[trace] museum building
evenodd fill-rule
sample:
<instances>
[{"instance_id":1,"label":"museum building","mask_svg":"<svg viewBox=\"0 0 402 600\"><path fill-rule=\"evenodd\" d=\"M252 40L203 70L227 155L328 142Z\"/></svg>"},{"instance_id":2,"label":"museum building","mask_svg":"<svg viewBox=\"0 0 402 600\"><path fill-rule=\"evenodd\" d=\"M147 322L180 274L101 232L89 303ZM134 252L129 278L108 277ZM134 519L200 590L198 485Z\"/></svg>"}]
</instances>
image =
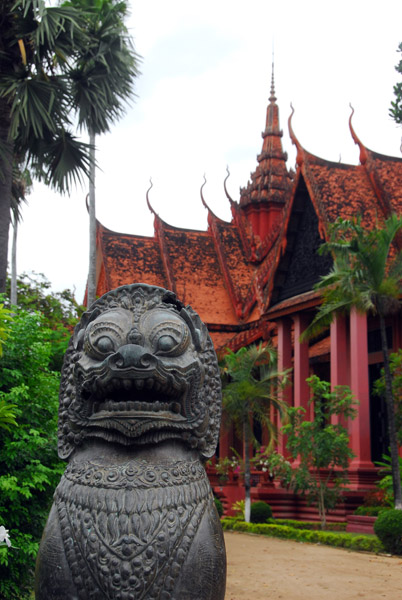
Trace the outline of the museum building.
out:
<instances>
[{"instance_id":1,"label":"museum building","mask_svg":"<svg viewBox=\"0 0 402 600\"><path fill-rule=\"evenodd\" d=\"M257 166L246 186L241 189L239 202L231 198L224 182L224 190L231 207L232 218L229 223L217 217L206 204L201 187L201 199L208 212L208 230L200 231L178 228L164 222L153 210L147 194L148 205L154 216L154 235L150 237L113 232L97 222L97 297L121 285L138 282L161 286L174 291L180 300L194 308L208 328L218 354L228 348L234 350L252 343L272 339L278 350L279 370L292 368L292 382L283 393L290 405L308 408L309 388L305 379L313 373L335 385L348 384L359 402L358 416L348 424L351 447L355 455L349 467L350 491L332 515L332 519L342 519L360 503L365 493L372 488L377 474L374 464L388 448L385 403L372 393L372 384L379 376L382 360L379 325L376 317L352 312L349 316L336 319L327 332L311 342L300 342L300 335L311 321L321 297L313 285L331 268L331 258L317 254L317 249L328 236L328 224L340 217L347 219L359 216L363 225L369 229L382 222L394 212L402 213L402 159L381 155L365 147L356 134L352 124L353 111L349 121L350 133L360 152L359 165L351 165L327 161L306 151L292 129L292 114L289 120L290 137L297 150L296 171L289 171L286 165L287 155L283 152L278 107L272 80L261 153L257 157ZM270 502L276 516L295 518L314 518L314 511L300 498L283 489L264 472L253 471L252 498ZM215 493L222 499L226 510L244 494L240 480L232 473L227 481L221 482L211 466L210 477ZM402 346L402 314L398 313L387 320L388 349L395 351ZM230 456L232 447L241 452L241 444L232 428L222 425L218 452L220 457ZM283 439L279 437L278 450L286 455ZM267 441L263 432L257 432L262 444ZM402 250L402 239L396 239L397 250Z\"/></svg>"}]
</instances>

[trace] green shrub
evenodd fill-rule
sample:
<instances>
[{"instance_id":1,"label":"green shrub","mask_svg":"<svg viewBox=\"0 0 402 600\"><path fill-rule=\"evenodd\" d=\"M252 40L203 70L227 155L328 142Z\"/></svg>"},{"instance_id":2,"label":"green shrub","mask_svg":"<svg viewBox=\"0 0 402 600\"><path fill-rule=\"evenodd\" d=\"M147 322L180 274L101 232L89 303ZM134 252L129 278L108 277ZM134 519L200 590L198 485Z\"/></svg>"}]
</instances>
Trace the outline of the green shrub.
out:
<instances>
[{"instance_id":1,"label":"green shrub","mask_svg":"<svg viewBox=\"0 0 402 600\"><path fill-rule=\"evenodd\" d=\"M391 553L394 554L402 555L402 510L391 509L380 514L374 524L374 531L383 544L386 550Z\"/></svg>"},{"instance_id":2,"label":"green shrub","mask_svg":"<svg viewBox=\"0 0 402 600\"><path fill-rule=\"evenodd\" d=\"M255 524L224 518L222 524L224 530L231 530L264 535L277 538L293 540L300 542L317 543L330 546L347 548L357 551L365 551L377 553L384 551L384 547L380 540L373 536L357 535L341 532L332 532L317 530L297 529L285 525L271 524Z\"/></svg>"},{"instance_id":3,"label":"green shrub","mask_svg":"<svg viewBox=\"0 0 402 600\"><path fill-rule=\"evenodd\" d=\"M214 498L215 505L218 513L219 517L222 517L224 512L223 506L221 501L217 498Z\"/></svg>"},{"instance_id":4,"label":"green shrub","mask_svg":"<svg viewBox=\"0 0 402 600\"><path fill-rule=\"evenodd\" d=\"M267 524L274 524L291 527L295 529L314 530L321 529L321 523L319 522L300 521L289 519L269 519ZM336 523L327 523L325 529L332 531L346 531L347 522L338 522Z\"/></svg>"},{"instance_id":5,"label":"green shrub","mask_svg":"<svg viewBox=\"0 0 402 600\"><path fill-rule=\"evenodd\" d=\"M364 506L360 506L354 511L354 515L361 516L372 516L376 517L383 512L388 510L391 508L384 506L366 506L362 505Z\"/></svg>"},{"instance_id":6,"label":"green shrub","mask_svg":"<svg viewBox=\"0 0 402 600\"><path fill-rule=\"evenodd\" d=\"M0 524L9 530L10 538L13 548L0 547L0 598L6 600L20 600L31 597L35 558L42 533L52 501L54 490L65 467L57 457L57 422L59 375L49 369L52 349L49 339L49 331L43 327L43 321L39 315L16 309L10 327L10 334L6 341L0 361L0 399L15 406L14 412L18 425L5 430L0 428Z\"/></svg>"},{"instance_id":7,"label":"green shrub","mask_svg":"<svg viewBox=\"0 0 402 600\"><path fill-rule=\"evenodd\" d=\"M269 520L272 516L272 510L269 504L263 501L259 501L251 504L250 519L251 523L266 523L268 518Z\"/></svg>"}]
</instances>

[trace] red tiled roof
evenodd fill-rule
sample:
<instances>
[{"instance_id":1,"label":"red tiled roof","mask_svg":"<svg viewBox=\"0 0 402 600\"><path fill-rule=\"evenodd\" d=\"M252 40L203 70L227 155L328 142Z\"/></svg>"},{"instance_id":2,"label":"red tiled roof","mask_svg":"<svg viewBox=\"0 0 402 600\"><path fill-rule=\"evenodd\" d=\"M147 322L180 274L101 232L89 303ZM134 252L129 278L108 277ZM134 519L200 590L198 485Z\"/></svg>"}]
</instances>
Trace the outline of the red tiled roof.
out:
<instances>
[{"instance_id":1,"label":"red tiled roof","mask_svg":"<svg viewBox=\"0 0 402 600\"><path fill-rule=\"evenodd\" d=\"M327 161L304 150L294 134L289 120L290 135L297 148L297 172L292 184L287 171L280 136L278 111L272 87L259 163L248 187L242 189L239 204L231 200L233 219L230 223L221 220L208 209L208 232L176 228L164 222L155 213L155 233L153 237L123 234L110 231L98 223L98 295L126 283L141 282L162 286L173 290L182 301L191 305L211 328L211 335L217 348L230 344L235 346L267 334L267 326L260 321L261 316L291 310L297 300L317 303L317 297L312 292L288 299L269 310L275 275L287 245L287 232L295 201L301 185L305 183L309 197L317 215L320 235L325 239L328 223L340 216L346 218L361 216L363 224L370 228L393 210L401 213L402 199L402 159L383 156L365 148L351 127L352 136L360 148L361 165L355 166ZM262 240L253 230L252 221L265 201L264 220L270 210L269 206L276 205L269 217L270 228ZM248 333L243 329L246 323L250 324ZM278 202L282 208L277 213Z\"/></svg>"}]
</instances>

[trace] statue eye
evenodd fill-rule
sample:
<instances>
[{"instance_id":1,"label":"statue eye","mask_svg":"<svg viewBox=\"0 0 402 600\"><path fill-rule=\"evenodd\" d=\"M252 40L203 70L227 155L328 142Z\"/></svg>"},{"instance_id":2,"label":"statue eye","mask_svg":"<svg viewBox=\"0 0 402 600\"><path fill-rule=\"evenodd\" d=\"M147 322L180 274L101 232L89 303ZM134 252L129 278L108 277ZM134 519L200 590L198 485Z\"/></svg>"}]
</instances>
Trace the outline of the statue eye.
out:
<instances>
[{"instance_id":1,"label":"statue eye","mask_svg":"<svg viewBox=\"0 0 402 600\"><path fill-rule=\"evenodd\" d=\"M89 325L85 333L84 352L92 359L103 361L109 355L115 352L123 343L124 335L124 331L119 325L119 324L112 321L100 320L100 319Z\"/></svg>"},{"instance_id":2,"label":"statue eye","mask_svg":"<svg viewBox=\"0 0 402 600\"><path fill-rule=\"evenodd\" d=\"M176 345L177 347L178 342L170 335L162 335L159 339L157 345L157 350L163 352L169 352L175 348Z\"/></svg>"},{"instance_id":3,"label":"statue eye","mask_svg":"<svg viewBox=\"0 0 402 600\"><path fill-rule=\"evenodd\" d=\"M108 354L114 352L115 349L113 340L110 337L106 336L102 336L94 344L96 348L100 353L104 354Z\"/></svg>"}]
</instances>

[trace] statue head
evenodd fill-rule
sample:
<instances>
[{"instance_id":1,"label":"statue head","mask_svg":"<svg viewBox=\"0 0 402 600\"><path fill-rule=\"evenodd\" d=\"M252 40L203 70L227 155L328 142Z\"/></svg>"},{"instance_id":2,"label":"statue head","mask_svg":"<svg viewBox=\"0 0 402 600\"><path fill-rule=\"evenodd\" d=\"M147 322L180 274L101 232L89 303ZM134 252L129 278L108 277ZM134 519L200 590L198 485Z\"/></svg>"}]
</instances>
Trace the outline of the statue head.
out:
<instances>
[{"instance_id":1,"label":"statue head","mask_svg":"<svg viewBox=\"0 0 402 600\"><path fill-rule=\"evenodd\" d=\"M206 327L194 311L177 300L175 294L159 287L142 284L132 284L110 291L92 304L76 327L64 360L60 392L59 427L59 456L66 459L85 440L96 438L127 446L159 443L168 440L180 440L199 453L205 459L213 455L218 439L221 411L221 389L218 365L212 342Z\"/></svg>"}]
</instances>

